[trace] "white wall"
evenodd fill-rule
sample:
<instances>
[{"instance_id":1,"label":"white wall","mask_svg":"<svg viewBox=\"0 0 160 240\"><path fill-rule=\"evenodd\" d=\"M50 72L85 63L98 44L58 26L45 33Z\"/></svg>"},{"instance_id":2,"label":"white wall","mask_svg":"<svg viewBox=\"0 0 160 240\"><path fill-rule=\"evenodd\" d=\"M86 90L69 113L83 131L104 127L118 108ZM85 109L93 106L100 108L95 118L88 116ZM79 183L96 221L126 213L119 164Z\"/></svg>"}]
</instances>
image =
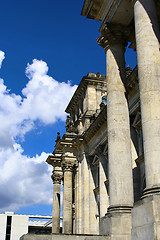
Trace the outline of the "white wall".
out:
<instances>
[{"instance_id":1,"label":"white wall","mask_svg":"<svg viewBox=\"0 0 160 240\"><path fill-rule=\"evenodd\" d=\"M1 214L0 215L0 240L5 240L6 229L7 215Z\"/></svg>"},{"instance_id":2,"label":"white wall","mask_svg":"<svg viewBox=\"0 0 160 240\"><path fill-rule=\"evenodd\" d=\"M11 240L19 240L20 237L24 234L28 233L28 216L19 215L15 216L17 215L13 215L12 218L11 236Z\"/></svg>"}]
</instances>

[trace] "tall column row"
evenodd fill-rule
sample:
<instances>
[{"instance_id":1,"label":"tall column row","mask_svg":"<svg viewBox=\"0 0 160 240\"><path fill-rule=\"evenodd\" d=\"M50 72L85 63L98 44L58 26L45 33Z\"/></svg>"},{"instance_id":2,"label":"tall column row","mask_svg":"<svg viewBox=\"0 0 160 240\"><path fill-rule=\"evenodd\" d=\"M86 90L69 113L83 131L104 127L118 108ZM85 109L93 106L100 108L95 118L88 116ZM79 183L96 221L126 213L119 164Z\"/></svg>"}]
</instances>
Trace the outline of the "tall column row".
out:
<instances>
[{"instance_id":1,"label":"tall column row","mask_svg":"<svg viewBox=\"0 0 160 240\"><path fill-rule=\"evenodd\" d=\"M73 156L68 156L65 152L64 156L61 152L61 154L56 154L56 153L53 155L49 155L49 156L46 161L47 163L52 165L54 169L51 177L53 181L53 201L52 222L52 233L56 234L60 233L60 220L61 192L62 191L61 187L62 179L63 179L63 224L62 232L66 234L72 234L73 230L73 177L73 170L76 166L76 158Z\"/></svg>"}]
</instances>

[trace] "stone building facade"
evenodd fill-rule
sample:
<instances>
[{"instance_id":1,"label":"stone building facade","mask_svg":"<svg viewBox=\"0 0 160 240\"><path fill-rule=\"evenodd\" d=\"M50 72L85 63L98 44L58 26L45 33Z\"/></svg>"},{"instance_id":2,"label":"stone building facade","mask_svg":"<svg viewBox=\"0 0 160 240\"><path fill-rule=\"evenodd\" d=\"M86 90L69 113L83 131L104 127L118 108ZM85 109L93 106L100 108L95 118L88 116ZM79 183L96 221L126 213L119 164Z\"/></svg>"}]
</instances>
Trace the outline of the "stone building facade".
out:
<instances>
[{"instance_id":1,"label":"stone building facade","mask_svg":"<svg viewBox=\"0 0 160 240\"><path fill-rule=\"evenodd\" d=\"M58 234L60 221L60 185L63 180L63 234L76 234L73 239L99 239L122 240L147 240L160 239L160 47L160 1L156 0L85 0L81 14L89 18L102 22L100 29L100 35L97 39L98 44L103 47L106 54L106 76L90 73L82 79L67 108L66 133L61 137L58 133L54 153L48 157L47 162L54 167L52 178L54 187L53 202L53 217L52 234ZM127 44L137 52L137 60L138 64L135 69L125 68L124 52ZM89 237L77 238L85 234ZM92 237L98 234L97 238Z\"/></svg>"}]
</instances>

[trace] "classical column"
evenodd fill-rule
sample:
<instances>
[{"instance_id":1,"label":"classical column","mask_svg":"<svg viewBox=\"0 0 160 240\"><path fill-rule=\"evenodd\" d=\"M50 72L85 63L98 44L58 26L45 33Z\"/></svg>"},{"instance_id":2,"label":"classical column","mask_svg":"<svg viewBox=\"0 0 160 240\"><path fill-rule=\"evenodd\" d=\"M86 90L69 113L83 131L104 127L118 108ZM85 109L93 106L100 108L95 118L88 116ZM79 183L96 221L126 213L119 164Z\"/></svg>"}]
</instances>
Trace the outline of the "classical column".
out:
<instances>
[{"instance_id":1,"label":"classical column","mask_svg":"<svg viewBox=\"0 0 160 240\"><path fill-rule=\"evenodd\" d=\"M113 25L109 25L103 30L102 35L98 39L98 44L105 48L107 65L107 117L108 139L108 152L109 174L109 187L110 205L107 211L111 213L118 212L130 212L133 205L133 191L132 168L131 147L130 136L130 132L129 115L128 106L125 94L125 62L124 58L125 44L125 40L123 34L124 31L127 35L128 29L122 26Z\"/></svg>"},{"instance_id":2,"label":"classical column","mask_svg":"<svg viewBox=\"0 0 160 240\"><path fill-rule=\"evenodd\" d=\"M52 220L52 233L60 233L60 190L62 177L62 173L61 168L57 169L59 167L55 167L55 170L54 168L53 173L51 177L53 181L53 203Z\"/></svg>"},{"instance_id":3,"label":"classical column","mask_svg":"<svg viewBox=\"0 0 160 240\"><path fill-rule=\"evenodd\" d=\"M71 158L73 157L68 158L68 160L65 156L62 161L62 167L64 175L64 179L63 194L63 233L68 234L72 234L72 173L73 167L75 163L74 159Z\"/></svg>"},{"instance_id":4,"label":"classical column","mask_svg":"<svg viewBox=\"0 0 160 240\"><path fill-rule=\"evenodd\" d=\"M51 177L53 181L53 202L52 219L52 233L59 233L60 231L60 198L61 190L60 192L61 180L63 175L61 165L61 155L62 155L61 151L60 151L56 149L54 153L54 155L49 155L46 161L48 164L52 165L54 169Z\"/></svg>"},{"instance_id":5,"label":"classical column","mask_svg":"<svg viewBox=\"0 0 160 240\"><path fill-rule=\"evenodd\" d=\"M137 54L138 68L139 84L141 105L142 127L143 132L144 150L145 165L146 179L146 188L144 191L144 196L152 194L160 191L160 52L159 50L160 34L158 22L156 14L155 1L153 0L138 0L134 2L135 31L136 41Z\"/></svg>"}]
</instances>

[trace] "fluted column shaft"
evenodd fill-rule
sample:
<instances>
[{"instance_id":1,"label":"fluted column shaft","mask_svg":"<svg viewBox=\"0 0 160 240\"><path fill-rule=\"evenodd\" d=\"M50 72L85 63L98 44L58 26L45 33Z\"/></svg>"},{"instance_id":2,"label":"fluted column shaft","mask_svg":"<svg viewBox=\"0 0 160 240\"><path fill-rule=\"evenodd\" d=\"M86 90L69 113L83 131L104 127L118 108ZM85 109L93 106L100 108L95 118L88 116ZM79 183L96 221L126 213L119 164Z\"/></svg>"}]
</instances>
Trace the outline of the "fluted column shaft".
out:
<instances>
[{"instance_id":1,"label":"fluted column shaft","mask_svg":"<svg viewBox=\"0 0 160 240\"><path fill-rule=\"evenodd\" d=\"M64 178L63 195L63 233L67 234L71 234L72 232L72 171L74 164L73 162L68 160L64 160L62 163L62 167L64 174Z\"/></svg>"},{"instance_id":2,"label":"fluted column shaft","mask_svg":"<svg viewBox=\"0 0 160 240\"><path fill-rule=\"evenodd\" d=\"M121 210L123 211L131 209L133 202L133 191L132 168L131 152L130 133L129 114L127 101L125 95L125 74L124 45L122 31L121 33L122 27L113 26L111 33L110 29L106 28L99 39L98 38L98 43L105 48L106 53L107 71L107 117L108 139L108 152L109 174L109 187L110 205L107 211L117 211Z\"/></svg>"},{"instance_id":3,"label":"fluted column shaft","mask_svg":"<svg viewBox=\"0 0 160 240\"><path fill-rule=\"evenodd\" d=\"M60 231L60 190L62 175L62 171L58 170L54 170L52 176L51 175L53 182L53 202L52 219L52 233L59 233Z\"/></svg>"},{"instance_id":4,"label":"fluted column shaft","mask_svg":"<svg viewBox=\"0 0 160 240\"><path fill-rule=\"evenodd\" d=\"M141 105L142 127L143 131L144 151L145 164L146 182L146 191L144 191L144 195L148 193L152 193L160 190L160 128L160 56L159 47L160 35L154 0L138 0L134 2L135 29L137 53L138 69L139 81L140 95Z\"/></svg>"}]
</instances>

